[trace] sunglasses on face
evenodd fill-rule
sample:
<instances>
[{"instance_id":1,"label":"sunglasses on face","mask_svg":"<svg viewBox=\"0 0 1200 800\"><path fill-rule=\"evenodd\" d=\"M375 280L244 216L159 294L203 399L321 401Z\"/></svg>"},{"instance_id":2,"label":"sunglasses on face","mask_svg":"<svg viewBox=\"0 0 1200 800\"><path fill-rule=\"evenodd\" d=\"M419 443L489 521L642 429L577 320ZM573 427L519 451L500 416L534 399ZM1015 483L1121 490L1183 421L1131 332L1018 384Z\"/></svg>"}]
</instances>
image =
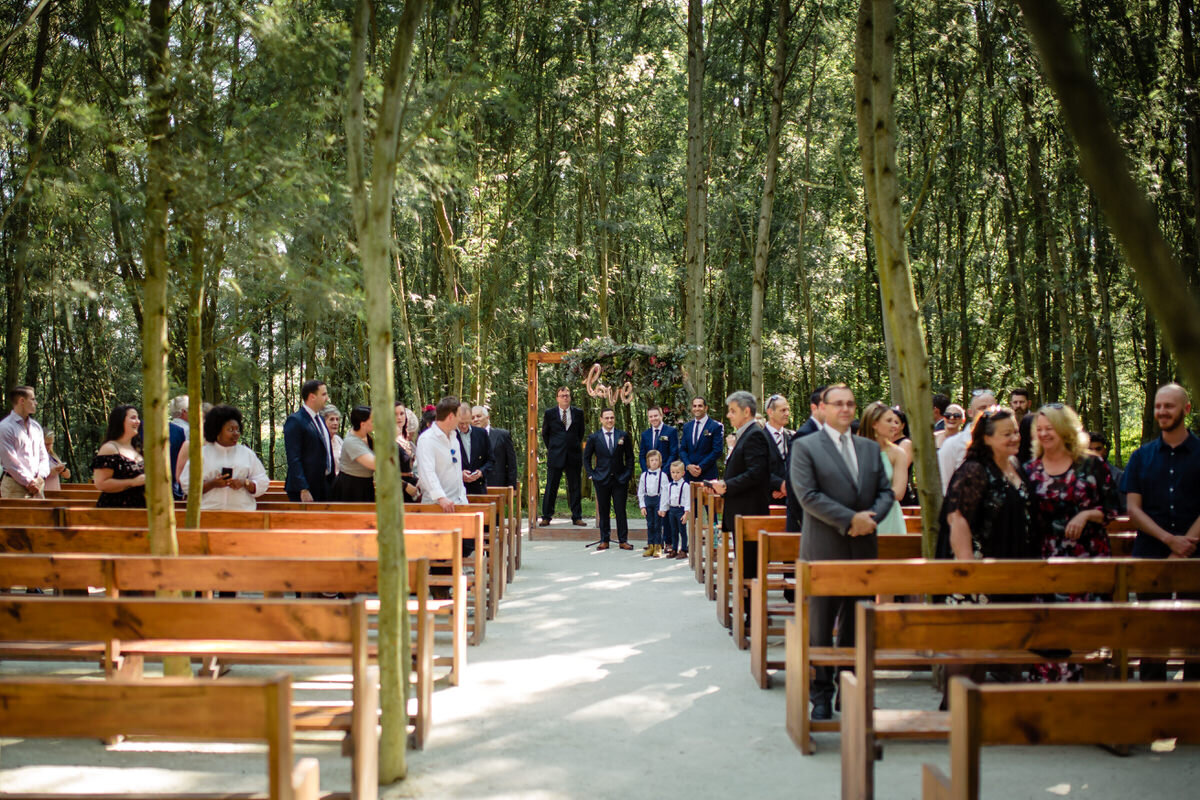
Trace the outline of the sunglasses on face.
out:
<instances>
[{"instance_id":1,"label":"sunglasses on face","mask_svg":"<svg viewBox=\"0 0 1200 800\"><path fill-rule=\"evenodd\" d=\"M944 418L949 419L962 419L964 415L962 414L955 413L953 414L948 414L944 415Z\"/></svg>"}]
</instances>

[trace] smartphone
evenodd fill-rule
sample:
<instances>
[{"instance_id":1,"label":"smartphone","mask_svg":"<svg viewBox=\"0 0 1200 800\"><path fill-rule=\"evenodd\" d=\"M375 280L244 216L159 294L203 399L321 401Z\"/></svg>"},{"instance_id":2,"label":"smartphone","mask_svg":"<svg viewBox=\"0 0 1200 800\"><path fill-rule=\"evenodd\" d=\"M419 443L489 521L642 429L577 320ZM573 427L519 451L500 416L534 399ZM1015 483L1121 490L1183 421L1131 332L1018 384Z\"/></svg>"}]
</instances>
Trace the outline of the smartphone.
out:
<instances>
[{"instance_id":1,"label":"smartphone","mask_svg":"<svg viewBox=\"0 0 1200 800\"><path fill-rule=\"evenodd\" d=\"M226 467L221 469L221 477L227 480L232 479L232 475L233 471L232 467Z\"/></svg>"}]
</instances>

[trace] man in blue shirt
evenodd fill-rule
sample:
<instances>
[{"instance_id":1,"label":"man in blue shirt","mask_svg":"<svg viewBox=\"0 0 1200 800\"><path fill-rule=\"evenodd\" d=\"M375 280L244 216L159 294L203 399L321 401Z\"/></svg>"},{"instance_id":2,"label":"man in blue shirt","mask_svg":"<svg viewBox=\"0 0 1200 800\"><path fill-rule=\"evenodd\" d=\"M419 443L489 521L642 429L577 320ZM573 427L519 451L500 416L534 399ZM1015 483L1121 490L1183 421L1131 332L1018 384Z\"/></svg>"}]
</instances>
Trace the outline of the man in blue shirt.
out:
<instances>
[{"instance_id":1,"label":"man in blue shirt","mask_svg":"<svg viewBox=\"0 0 1200 800\"><path fill-rule=\"evenodd\" d=\"M1200 540L1200 439L1186 428L1186 419L1192 410L1186 390L1178 384L1172 383L1160 388L1155 395L1154 414L1162 434L1135 451L1127 464L1120 489L1127 493L1127 505L1131 521L1138 530L1133 552L1134 557L1155 558L1191 558L1197 556L1197 544ZM1143 659L1139 672L1141 680L1164 680L1166 675L1165 663ZM1185 665L1184 678L1190 680L1200 680L1200 662L1190 662ZM1143 595L1140 599L1168 599L1165 595Z\"/></svg>"}]
</instances>

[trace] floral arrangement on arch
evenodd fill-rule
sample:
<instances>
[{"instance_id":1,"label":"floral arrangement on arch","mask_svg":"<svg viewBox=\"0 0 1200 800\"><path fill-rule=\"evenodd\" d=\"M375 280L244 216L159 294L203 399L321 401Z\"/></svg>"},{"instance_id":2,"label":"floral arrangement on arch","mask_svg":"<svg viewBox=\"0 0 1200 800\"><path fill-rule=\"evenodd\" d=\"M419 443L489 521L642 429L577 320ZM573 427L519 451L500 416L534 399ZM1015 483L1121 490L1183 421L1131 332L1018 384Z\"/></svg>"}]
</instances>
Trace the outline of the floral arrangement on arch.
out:
<instances>
[{"instance_id":1,"label":"floral arrangement on arch","mask_svg":"<svg viewBox=\"0 0 1200 800\"><path fill-rule=\"evenodd\" d=\"M597 338L584 340L579 347L565 354L563 364L570 376L582 383L593 371L594 365L599 365L599 376L591 375L597 384L617 390L627 382L632 386L634 396L647 404L656 403L663 407L664 416L669 423L686 416L691 390L683 365L690 351L689 345L668 346L664 345L619 344L610 339Z\"/></svg>"}]
</instances>

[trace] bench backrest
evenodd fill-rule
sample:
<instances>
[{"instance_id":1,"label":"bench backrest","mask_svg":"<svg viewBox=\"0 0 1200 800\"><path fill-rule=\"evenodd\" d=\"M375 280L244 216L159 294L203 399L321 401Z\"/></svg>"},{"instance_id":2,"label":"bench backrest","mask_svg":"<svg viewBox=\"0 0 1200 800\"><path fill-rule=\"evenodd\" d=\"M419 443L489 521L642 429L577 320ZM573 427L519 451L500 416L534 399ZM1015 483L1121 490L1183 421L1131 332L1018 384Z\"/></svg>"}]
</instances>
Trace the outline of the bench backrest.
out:
<instances>
[{"instance_id":1,"label":"bench backrest","mask_svg":"<svg viewBox=\"0 0 1200 800\"><path fill-rule=\"evenodd\" d=\"M86 738L108 738L120 735L142 735L201 739L265 741L268 745L269 797L282 799L315 797L316 761L306 758L293 772L292 696L291 679L286 674L267 680L231 679L209 682L166 677L149 682L100 681L86 682L50 677L0 678L0 735L21 737Z\"/></svg>"}]
</instances>

